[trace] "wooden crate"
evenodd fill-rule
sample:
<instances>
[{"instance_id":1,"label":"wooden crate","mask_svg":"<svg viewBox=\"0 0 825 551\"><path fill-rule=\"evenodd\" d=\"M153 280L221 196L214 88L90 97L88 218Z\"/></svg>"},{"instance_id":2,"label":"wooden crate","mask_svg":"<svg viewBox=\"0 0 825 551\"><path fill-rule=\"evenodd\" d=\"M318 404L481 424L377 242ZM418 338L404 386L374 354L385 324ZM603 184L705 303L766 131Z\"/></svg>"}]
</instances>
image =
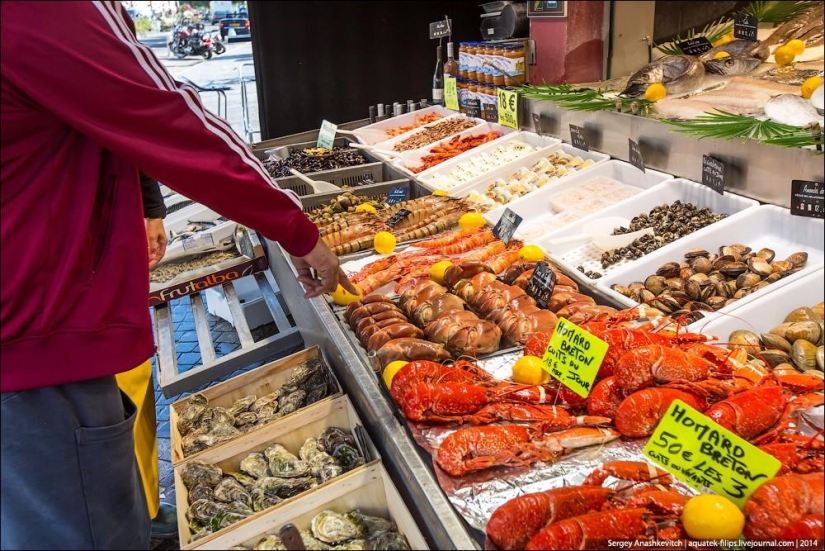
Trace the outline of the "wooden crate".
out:
<instances>
[{"instance_id":1,"label":"wooden crate","mask_svg":"<svg viewBox=\"0 0 825 551\"><path fill-rule=\"evenodd\" d=\"M320 357L323 367L327 370L337 389L333 394L323 400L329 401L341 395L341 387L317 345L310 348L264 365L204 390L200 393L207 398L210 406L218 406L227 408L239 399L251 394L261 397L269 394L283 385L292 373L296 366L314 357ZM191 396L172 403L170 407L171 460L174 466L192 459L200 459L203 454L210 450L229 445L243 437L264 430L275 421L254 429L235 438L189 456L184 456L182 448L182 436L177 427L178 417L190 402ZM281 419L290 419L306 408L302 408Z\"/></svg>"},{"instance_id":2,"label":"wooden crate","mask_svg":"<svg viewBox=\"0 0 825 551\"><path fill-rule=\"evenodd\" d=\"M430 549L406 505L381 464L374 464L365 469L361 469L345 474L332 483L309 491L287 508L274 508L259 518L233 525L222 535L199 546L188 548L207 549L228 549L233 546L241 545L250 549L267 535L276 535L285 524L292 523L300 530L309 529L312 518L323 510L330 509L342 514L357 508L364 514L390 519L396 523L400 532L406 537L411 549Z\"/></svg>"},{"instance_id":3,"label":"wooden crate","mask_svg":"<svg viewBox=\"0 0 825 551\"><path fill-rule=\"evenodd\" d=\"M307 438L315 437L328 427L334 426L348 430L358 437L359 445L369 465L377 463L380 459L377 450L369 439L348 397L343 395L331 400L326 400L307 407L294 414L287 416L225 444L207 449L200 453L198 459L207 463L216 465L225 471L239 471L239 463L251 453L262 452L274 443L279 443L296 455ZM175 467L174 472L179 538L181 549L189 549L202 546L224 535L230 530L235 529L235 524L195 542L191 542L191 535L185 514L189 506L188 491L181 478L181 472L188 460ZM245 524L258 519L276 509L291 508L296 499L308 492L285 500L274 507L257 513L236 524ZM316 491L334 483L334 479L316 487ZM352 471L364 470L365 465Z\"/></svg>"}]
</instances>

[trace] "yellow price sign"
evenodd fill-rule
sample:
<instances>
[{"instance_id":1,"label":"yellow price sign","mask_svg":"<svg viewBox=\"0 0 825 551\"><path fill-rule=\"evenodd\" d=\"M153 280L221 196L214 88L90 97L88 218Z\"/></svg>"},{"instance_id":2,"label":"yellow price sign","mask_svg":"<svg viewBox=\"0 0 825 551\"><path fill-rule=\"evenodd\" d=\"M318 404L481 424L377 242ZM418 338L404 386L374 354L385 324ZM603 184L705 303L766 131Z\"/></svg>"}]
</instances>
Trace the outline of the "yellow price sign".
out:
<instances>
[{"instance_id":1,"label":"yellow price sign","mask_svg":"<svg viewBox=\"0 0 825 551\"><path fill-rule=\"evenodd\" d=\"M499 88L497 92L498 104L498 123L515 129L519 128L518 106L519 108L518 92L511 91Z\"/></svg>"},{"instance_id":2,"label":"yellow price sign","mask_svg":"<svg viewBox=\"0 0 825 551\"><path fill-rule=\"evenodd\" d=\"M679 400L674 400L643 450L644 455L690 486L698 490L708 489L728 499L742 509L750 496L761 484L775 477L781 466L779 460L716 423L698 411Z\"/></svg>"},{"instance_id":3,"label":"yellow price sign","mask_svg":"<svg viewBox=\"0 0 825 551\"><path fill-rule=\"evenodd\" d=\"M456 78L452 77L445 77L444 90L445 107L451 110L458 111L459 107Z\"/></svg>"},{"instance_id":4,"label":"yellow price sign","mask_svg":"<svg viewBox=\"0 0 825 551\"><path fill-rule=\"evenodd\" d=\"M609 345L604 341L560 317L542 359L543 367L553 377L585 399L592 389L593 383L608 349Z\"/></svg>"}]
</instances>

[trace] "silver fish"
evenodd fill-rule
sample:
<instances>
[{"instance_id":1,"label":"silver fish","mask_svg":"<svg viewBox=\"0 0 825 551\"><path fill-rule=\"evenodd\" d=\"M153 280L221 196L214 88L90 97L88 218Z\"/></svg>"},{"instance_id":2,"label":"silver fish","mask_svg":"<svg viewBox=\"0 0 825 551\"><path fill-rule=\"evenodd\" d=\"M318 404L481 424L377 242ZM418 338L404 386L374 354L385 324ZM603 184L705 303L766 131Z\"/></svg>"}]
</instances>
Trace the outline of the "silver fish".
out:
<instances>
[{"instance_id":1,"label":"silver fish","mask_svg":"<svg viewBox=\"0 0 825 551\"><path fill-rule=\"evenodd\" d=\"M677 95L691 92L698 88L705 76L704 66L697 58L683 55L663 57L647 65L629 77L625 90L620 95L635 97L642 96L650 84L661 83L665 85L670 95Z\"/></svg>"},{"instance_id":2,"label":"silver fish","mask_svg":"<svg viewBox=\"0 0 825 551\"><path fill-rule=\"evenodd\" d=\"M825 112L825 105L823 105L825 98L825 86L821 85L813 93L810 100L812 104L821 116Z\"/></svg>"},{"instance_id":3,"label":"silver fish","mask_svg":"<svg viewBox=\"0 0 825 551\"><path fill-rule=\"evenodd\" d=\"M739 75L749 73L761 64L761 60L755 57L737 56L733 56L716 59L711 59L703 63L708 74L731 75Z\"/></svg>"},{"instance_id":4,"label":"silver fish","mask_svg":"<svg viewBox=\"0 0 825 551\"><path fill-rule=\"evenodd\" d=\"M793 94L783 94L770 99L765 105L765 113L767 117L776 122L793 126L803 127L816 122L822 123L822 118L814 107L811 102Z\"/></svg>"},{"instance_id":5,"label":"silver fish","mask_svg":"<svg viewBox=\"0 0 825 551\"><path fill-rule=\"evenodd\" d=\"M761 61L766 60L770 54L769 49L763 42L743 40L734 40L732 41L707 51L699 57L700 61L706 63L711 60L719 53L723 52L727 53L732 57L742 56L749 57L754 57Z\"/></svg>"}]
</instances>

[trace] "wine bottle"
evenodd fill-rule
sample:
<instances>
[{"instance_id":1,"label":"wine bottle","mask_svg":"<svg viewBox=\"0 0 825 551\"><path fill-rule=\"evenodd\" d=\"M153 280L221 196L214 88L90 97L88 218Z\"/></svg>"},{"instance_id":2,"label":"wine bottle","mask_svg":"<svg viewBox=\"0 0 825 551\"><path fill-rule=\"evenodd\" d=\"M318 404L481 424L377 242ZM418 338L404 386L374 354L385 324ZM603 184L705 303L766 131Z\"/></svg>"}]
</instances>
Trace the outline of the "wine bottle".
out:
<instances>
[{"instance_id":1,"label":"wine bottle","mask_svg":"<svg viewBox=\"0 0 825 551\"><path fill-rule=\"evenodd\" d=\"M442 53L440 44L437 48L437 61L433 77L433 85L432 89L433 99L433 103L440 106L443 102L444 74L444 65L442 59Z\"/></svg>"},{"instance_id":2,"label":"wine bottle","mask_svg":"<svg viewBox=\"0 0 825 551\"><path fill-rule=\"evenodd\" d=\"M459 76L459 67L458 63L454 60L454 48L452 42L447 42L447 60L444 66L444 72L445 76L450 76L455 77Z\"/></svg>"}]
</instances>

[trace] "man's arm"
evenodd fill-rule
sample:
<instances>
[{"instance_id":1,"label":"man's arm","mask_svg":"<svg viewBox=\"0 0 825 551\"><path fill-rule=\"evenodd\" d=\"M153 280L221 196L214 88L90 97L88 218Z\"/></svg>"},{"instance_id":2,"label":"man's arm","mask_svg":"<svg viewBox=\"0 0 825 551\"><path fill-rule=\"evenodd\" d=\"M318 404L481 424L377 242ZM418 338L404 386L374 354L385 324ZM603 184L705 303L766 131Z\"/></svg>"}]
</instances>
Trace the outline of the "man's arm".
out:
<instances>
[{"instance_id":1,"label":"man's arm","mask_svg":"<svg viewBox=\"0 0 825 551\"><path fill-rule=\"evenodd\" d=\"M165 254L168 240L163 222L167 212L158 181L140 172L140 179L148 245L149 269L158 264Z\"/></svg>"}]
</instances>

